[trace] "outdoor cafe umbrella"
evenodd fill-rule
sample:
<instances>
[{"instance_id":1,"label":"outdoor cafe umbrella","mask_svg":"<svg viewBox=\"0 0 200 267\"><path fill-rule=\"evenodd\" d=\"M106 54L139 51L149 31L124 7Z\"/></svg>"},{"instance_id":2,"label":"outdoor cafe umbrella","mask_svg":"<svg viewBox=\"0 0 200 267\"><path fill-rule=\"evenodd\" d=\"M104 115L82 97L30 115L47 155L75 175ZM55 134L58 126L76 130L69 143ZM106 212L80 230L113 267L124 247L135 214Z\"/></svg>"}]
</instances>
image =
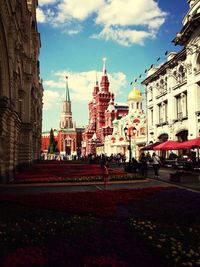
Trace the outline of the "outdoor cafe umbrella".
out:
<instances>
[{"instance_id":1,"label":"outdoor cafe umbrella","mask_svg":"<svg viewBox=\"0 0 200 267\"><path fill-rule=\"evenodd\" d=\"M200 137L196 137L198 138L193 139L183 142L178 145L178 149L184 149L195 148L199 148L200 146Z\"/></svg>"},{"instance_id":2,"label":"outdoor cafe umbrella","mask_svg":"<svg viewBox=\"0 0 200 267\"><path fill-rule=\"evenodd\" d=\"M153 148L155 150L176 150L180 143L172 140L168 140L158 145Z\"/></svg>"},{"instance_id":3,"label":"outdoor cafe umbrella","mask_svg":"<svg viewBox=\"0 0 200 267\"><path fill-rule=\"evenodd\" d=\"M178 145L178 149L184 149L197 148L197 157L199 162L199 153L200 141L200 137L196 137L198 138L193 139L183 142Z\"/></svg>"},{"instance_id":4,"label":"outdoor cafe umbrella","mask_svg":"<svg viewBox=\"0 0 200 267\"><path fill-rule=\"evenodd\" d=\"M162 143L158 141L154 143L151 143L148 145L140 149L143 151L144 150L153 150L154 147Z\"/></svg>"}]
</instances>

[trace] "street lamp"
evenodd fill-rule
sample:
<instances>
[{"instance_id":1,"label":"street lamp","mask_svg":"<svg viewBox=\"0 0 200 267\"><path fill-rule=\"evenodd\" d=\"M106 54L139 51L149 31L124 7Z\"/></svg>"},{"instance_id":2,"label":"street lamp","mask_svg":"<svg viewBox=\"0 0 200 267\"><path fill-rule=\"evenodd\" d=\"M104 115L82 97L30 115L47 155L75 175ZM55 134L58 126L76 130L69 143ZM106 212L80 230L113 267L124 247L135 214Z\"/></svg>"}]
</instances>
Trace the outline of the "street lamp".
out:
<instances>
[{"instance_id":1,"label":"street lamp","mask_svg":"<svg viewBox=\"0 0 200 267\"><path fill-rule=\"evenodd\" d=\"M124 132L127 139L128 136L129 144L128 148L129 152L129 162L131 162L132 158L132 154L131 141L131 137L136 134L137 130L135 127L132 127L128 129L126 126L124 129ZM135 144L136 143L136 139L134 139Z\"/></svg>"}]
</instances>

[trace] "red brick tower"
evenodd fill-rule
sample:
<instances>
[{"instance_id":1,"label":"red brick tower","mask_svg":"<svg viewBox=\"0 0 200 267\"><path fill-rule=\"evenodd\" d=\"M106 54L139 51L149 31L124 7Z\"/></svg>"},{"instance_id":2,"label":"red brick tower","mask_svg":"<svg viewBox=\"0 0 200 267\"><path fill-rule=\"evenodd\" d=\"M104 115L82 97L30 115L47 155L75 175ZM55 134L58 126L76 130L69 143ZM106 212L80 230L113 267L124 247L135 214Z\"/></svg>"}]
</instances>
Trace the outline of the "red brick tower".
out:
<instances>
[{"instance_id":1,"label":"red brick tower","mask_svg":"<svg viewBox=\"0 0 200 267\"><path fill-rule=\"evenodd\" d=\"M87 155L91 153L96 154L96 146L103 146L104 142L105 136L112 134L113 129L112 122L115 118L117 118L120 113L127 114L128 110L126 107L124 110L124 106L120 107L115 107L114 102L114 94L109 91L109 82L106 69L106 58L103 58L103 72L100 84L100 89L96 78L96 83L93 92L92 97L93 95L92 101L90 101L88 106L89 108L89 123L86 128L85 132L83 133L82 152L83 155Z\"/></svg>"}]
</instances>

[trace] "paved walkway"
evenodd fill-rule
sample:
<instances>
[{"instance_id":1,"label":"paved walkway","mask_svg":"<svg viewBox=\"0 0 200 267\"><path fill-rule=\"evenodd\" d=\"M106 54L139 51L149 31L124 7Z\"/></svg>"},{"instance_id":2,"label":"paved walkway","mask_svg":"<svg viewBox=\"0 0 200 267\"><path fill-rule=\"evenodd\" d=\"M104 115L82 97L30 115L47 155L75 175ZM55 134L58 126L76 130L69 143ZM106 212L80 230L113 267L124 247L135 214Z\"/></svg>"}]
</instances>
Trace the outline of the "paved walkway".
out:
<instances>
[{"instance_id":1,"label":"paved walkway","mask_svg":"<svg viewBox=\"0 0 200 267\"><path fill-rule=\"evenodd\" d=\"M178 182L171 182L170 179L170 173L172 173L176 171L172 168L161 168L159 171L159 176L158 180L161 181L163 181L169 184L178 186L186 188L195 190L200 192L200 180L196 181L189 181L190 180L183 182L184 181ZM148 176L150 178L154 179L154 175L153 170L150 170ZM200 173L199 171L199 175L200 177ZM192 180L192 176L191 179Z\"/></svg>"},{"instance_id":2,"label":"paved walkway","mask_svg":"<svg viewBox=\"0 0 200 267\"><path fill-rule=\"evenodd\" d=\"M154 173L153 169L149 169L148 172L148 178L154 181L158 181L163 182L168 184L166 185L172 185L185 188L191 189L200 192L200 180L195 182L191 181L183 182L171 182L170 179L170 173L172 173L176 171L174 168L170 167L161 167L159 171L159 178L157 179L154 178ZM119 166L115 164L113 164L109 167L113 168L124 169L124 167L122 164ZM199 172L199 177L200 175L200 170Z\"/></svg>"}]
</instances>

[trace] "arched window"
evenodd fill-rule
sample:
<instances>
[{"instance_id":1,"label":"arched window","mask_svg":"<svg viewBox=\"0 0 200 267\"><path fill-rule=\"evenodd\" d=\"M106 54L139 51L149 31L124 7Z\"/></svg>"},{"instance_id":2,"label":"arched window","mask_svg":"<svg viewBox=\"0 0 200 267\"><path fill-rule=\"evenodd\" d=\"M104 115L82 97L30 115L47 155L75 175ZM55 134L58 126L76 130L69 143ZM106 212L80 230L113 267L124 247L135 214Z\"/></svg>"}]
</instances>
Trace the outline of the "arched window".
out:
<instances>
[{"instance_id":1,"label":"arched window","mask_svg":"<svg viewBox=\"0 0 200 267\"><path fill-rule=\"evenodd\" d=\"M176 85L178 81L177 76L177 72L178 71L174 70L172 76L173 77L172 86L175 86Z\"/></svg>"},{"instance_id":2,"label":"arched window","mask_svg":"<svg viewBox=\"0 0 200 267\"><path fill-rule=\"evenodd\" d=\"M162 78L160 81L160 93L163 93L164 91L164 80Z\"/></svg>"},{"instance_id":3,"label":"arched window","mask_svg":"<svg viewBox=\"0 0 200 267\"><path fill-rule=\"evenodd\" d=\"M183 83L186 77L185 75L185 71L183 66L182 65L179 67L178 80L179 78L179 83Z\"/></svg>"},{"instance_id":4,"label":"arched window","mask_svg":"<svg viewBox=\"0 0 200 267\"><path fill-rule=\"evenodd\" d=\"M168 91L167 90L167 77L165 77L164 84L164 92Z\"/></svg>"}]
</instances>

